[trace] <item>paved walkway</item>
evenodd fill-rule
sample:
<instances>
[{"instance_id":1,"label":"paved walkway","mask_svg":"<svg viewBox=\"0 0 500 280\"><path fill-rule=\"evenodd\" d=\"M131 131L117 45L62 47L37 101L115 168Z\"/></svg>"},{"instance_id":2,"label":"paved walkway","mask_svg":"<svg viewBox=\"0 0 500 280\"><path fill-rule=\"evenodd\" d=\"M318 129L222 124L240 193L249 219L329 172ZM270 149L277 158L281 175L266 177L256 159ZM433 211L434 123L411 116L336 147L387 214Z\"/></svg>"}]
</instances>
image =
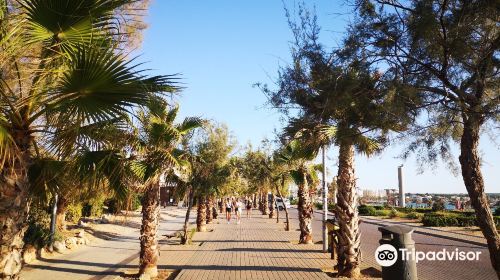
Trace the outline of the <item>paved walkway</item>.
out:
<instances>
[{"instance_id":1,"label":"paved walkway","mask_svg":"<svg viewBox=\"0 0 500 280\"><path fill-rule=\"evenodd\" d=\"M129 264L138 258L139 246L138 240L140 228L140 224L133 224L132 227L123 226L123 231L120 235L111 237L106 240L99 241L89 246L83 246L67 254L57 254L48 258L40 260L30 265L25 266L21 273L21 279L32 280L46 280L50 279L65 280L97 280L107 278L113 279L117 275L121 273L118 270L126 268L136 268ZM172 233L182 228L185 215L185 209L179 209L175 206L161 209L161 217L160 234Z\"/></svg>"},{"instance_id":2,"label":"paved walkway","mask_svg":"<svg viewBox=\"0 0 500 280\"><path fill-rule=\"evenodd\" d=\"M321 269L333 267L334 261L329 259L329 255L321 252L322 244L300 245L293 243L299 238L297 214L297 209L290 209L291 225L292 231L288 232L283 231L284 211L279 224L275 220L261 215L255 210L253 219L243 219L240 225L226 223L222 216L212 224L207 227L214 232L195 233L193 246L171 245L172 241L161 240L159 269L164 270L180 271L176 279L214 279L218 280L231 279L330 279ZM105 247L103 244L60 257L56 261L48 260L28 267L21 279L82 279L97 280L108 276L113 279L122 272L138 269L138 250L137 232L132 235L125 235L119 240L111 240ZM422 261L417 264L418 274L420 280L469 279L492 280L497 279L489 261L488 251L485 247L458 240L451 239L447 236L440 237L416 232L413 236L416 243L416 249L425 252L446 249L452 251L456 249L468 251L481 251L480 261ZM379 224L366 222L361 223L362 239L362 269L370 268L380 270L374 259L374 253L379 244L380 234L378 230ZM169 221L162 222L161 228L181 228L184 210L177 209L179 214ZM313 224L313 233L314 241L321 240L321 214L316 212Z\"/></svg>"},{"instance_id":3,"label":"paved walkway","mask_svg":"<svg viewBox=\"0 0 500 280\"><path fill-rule=\"evenodd\" d=\"M330 279L321 271L321 267L332 267L334 262L328 258L328 254L321 253L322 245L303 245L293 244L289 241L298 240L299 232L294 230L286 233L282 228L283 224L277 224L275 219L270 219L264 216L258 215L254 210L254 217L250 219L244 219L240 225L226 223L221 218L218 224L211 226L215 232L199 233L195 235L195 242L203 242L199 250L188 262L176 279L182 280L195 279ZM294 221L297 212L292 212Z\"/></svg>"}]
</instances>

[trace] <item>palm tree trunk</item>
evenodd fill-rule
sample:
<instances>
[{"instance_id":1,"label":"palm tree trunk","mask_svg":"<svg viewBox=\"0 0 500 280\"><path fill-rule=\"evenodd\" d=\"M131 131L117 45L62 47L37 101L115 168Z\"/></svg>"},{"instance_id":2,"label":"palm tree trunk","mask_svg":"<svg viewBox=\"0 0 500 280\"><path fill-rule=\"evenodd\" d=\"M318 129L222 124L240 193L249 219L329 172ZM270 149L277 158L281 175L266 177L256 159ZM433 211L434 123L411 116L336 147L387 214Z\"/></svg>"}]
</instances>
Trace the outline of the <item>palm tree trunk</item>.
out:
<instances>
[{"instance_id":1,"label":"palm tree trunk","mask_svg":"<svg viewBox=\"0 0 500 280\"><path fill-rule=\"evenodd\" d=\"M360 239L359 220L357 206L356 182L354 168L354 146L350 143L341 143L339 153L338 185L336 213L339 223L339 229L337 255L337 260L339 276L344 276L350 278L356 278L360 276Z\"/></svg>"},{"instance_id":2,"label":"palm tree trunk","mask_svg":"<svg viewBox=\"0 0 500 280\"><path fill-rule=\"evenodd\" d=\"M205 199L201 196L199 196L197 200L197 206L198 204L197 211L197 232L206 232L206 206Z\"/></svg>"},{"instance_id":3,"label":"palm tree trunk","mask_svg":"<svg viewBox=\"0 0 500 280\"><path fill-rule=\"evenodd\" d=\"M159 250L158 246L157 233L159 225L160 201L159 186L159 182L154 182L149 185L146 190L142 202L142 221L140 241L140 264L139 275L148 275L152 278L158 276L157 263L159 255Z\"/></svg>"},{"instance_id":4,"label":"palm tree trunk","mask_svg":"<svg viewBox=\"0 0 500 280\"><path fill-rule=\"evenodd\" d=\"M15 141L20 152L16 154L16 158L11 161L7 161L0 173L0 234L1 238L0 247L0 279L17 279L19 273L22 267L22 261L21 252L24 245L23 239L26 228L26 221L29 210L30 203L28 197L29 182L27 175L27 171L31 162L30 145L31 138L28 133L17 131L17 136L14 132Z\"/></svg>"},{"instance_id":5,"label":"palm tree trunk","mask_svg":"<svg viewBox=\"0 0 500 280\"><path fill-rule=\"evenodd\" d=\"M286 222L285 231L290 231L290 225L288 209L287 209L285 204L284 201L281 191L278 186L277 188L276 186L278 196L282 199L284 206L285 216ZM285 184L285 178L283 177L282 176L281 183L282 188L284 188Z\"/></svg>"},{"instance_id":6,"label":"palm tree trunk","mask_svg":"<svg viewBox=\"0 0 500 280\"><path fill-rule=\"evenodd\" d=\"M66 223L65 218L68 205L68 199L61 195L58 199L57 202L56 221L56 225L58 230L61 231L66 231Z\"/></svg>"},{"instance_id":7,"label":"palm tree trunk","mask_svg":"<svg viewBox=\"0 0 500 280\"><path fill-rule=\"evenodd\" d=\"M299 221L300 235L299 244L313 244L312 233L312 223L313 209L312 204L310 199L309 190L306 173L303 173L303 183L299 185L298 190L298 207Z\"/></svg>"},{"instance_id":8,"label":"palm tree trunk","mask_svg":"<svg viewBox=\"0 0 500 280\"><path fill-rule=\"evenodd\" d=\"M279 223L280 213L280 211L277 203L277 199L274 199L274 203L276 204L274 204L276 211L276 223ZM283 203L284 205L284 202L282 199Z\"/></svg>"},{"instance_id":9,"label":"palm tree trunk","mask_svg":"<svg viewBox=\"0 0 500 280\"><path fill-rule=\"evenodd\" d=\"M263 197L262 206L263 206L262 213L264 215L268 215L269 213L269 208L268 195L267 191L263 193Z\"/></svg>"},{"instance_id":10,"label":"palm tree trunk","mask_svg":"<svg viewBox=\"0 0 500 280\"><path fill-rule=\"evenodd\" d=\"M207 224L211 224L213 220L213 198L210 196L209 195L206 201L206 222Z\"/></svg>"},{"instance_id":11,"label":"palm tree trunk","mask_svg":"<svg viewBox=\"0 0 500 280\"><path fill-rule=\"evenodd\" d=\"M270 205L269 210L270 210L269 214L269 218L274 218L275 214L275 207L274 207L276 203L276 201L274 193L272 193L272 196Z\"/></svg>"},{"instance_id":12,"label":"palm tree trunk","mask_svg":"<svg viewBox=\"0 0 500 280\"><path fill-rule=\"evenodd\" d=\"M484 189L484 183L482 173L480 168L481 160L478 152L478 148L480 136L480 125L484 122L472 113L470 116L464 116L464 126L460 144L461 152L459 159L461 165L462 175L468 193L471 200L471 204L475 211L478 225L487 241L491 262L500 280L500 238L496 228L495 222Z\"/></svg>"},{"instance_id":13,"label":"palm tree trunk","mask_svg":"<svg viewBox=\"0 0 500 280\"><path fill-rule=\"evenodd\" d=\"M183 233L181 237L181 244L183 245L187 244L188 240L188 230L190 215L191 210L193 205L194 197L194 192L192 187L191 186L189 193L188 203L188 207L186 213L185 220L183 228Z\"/></svg>"}]
</instances>

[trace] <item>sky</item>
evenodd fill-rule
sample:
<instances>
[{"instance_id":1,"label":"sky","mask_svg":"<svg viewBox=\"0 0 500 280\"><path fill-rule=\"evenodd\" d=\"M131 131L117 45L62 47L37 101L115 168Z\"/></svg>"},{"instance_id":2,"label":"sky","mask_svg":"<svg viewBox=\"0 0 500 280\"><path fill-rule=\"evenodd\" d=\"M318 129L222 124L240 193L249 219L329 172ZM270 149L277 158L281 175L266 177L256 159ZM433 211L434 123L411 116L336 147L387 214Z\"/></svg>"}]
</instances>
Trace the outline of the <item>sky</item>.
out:
<instances>
[{"instance_id":1,"label":"sky","mask_svg":"<svg viewBox=\"0 0 500 280\"><path fill-rule=\"evenodd\" d=\"M260 83L272 85L276 79L278 67L286 65L291 61L289 44L292 36L287 24L283 2L293 14L295 0L214 0L210 1L180 0L153 0L146 21L150 27L145 32L139 60L143 61L152 74L179 74L184 89L177 100L180 104L181 116L198 116L226 124L242 146L251 143L255 147L266 137L272 139L275 130L281 130L280 114L267 106L265 95L253 84ZM401 153L403 146L391 146L380 155L369 158L360 155L356 156L356 171L358 188L374 190L397 187L397 166L404 163L404 179L406 192L419 193L466 193L461 177L453 175L444 164L424 169L424 174L420 173L414 157L404 162L398 158ZM337 47L341 41L350 18L350 8L338 0L307 0L307 5L316 11L319 24L322 28L321 39L326 46ZM500 146L483 136L480 148L484 160L482 168L487 192L500 192ZM336 172L337 149L333 148L328 151L328 168L330 179ZM454 156L458 159L458 149Z\"/></svg>"}]
</instances>

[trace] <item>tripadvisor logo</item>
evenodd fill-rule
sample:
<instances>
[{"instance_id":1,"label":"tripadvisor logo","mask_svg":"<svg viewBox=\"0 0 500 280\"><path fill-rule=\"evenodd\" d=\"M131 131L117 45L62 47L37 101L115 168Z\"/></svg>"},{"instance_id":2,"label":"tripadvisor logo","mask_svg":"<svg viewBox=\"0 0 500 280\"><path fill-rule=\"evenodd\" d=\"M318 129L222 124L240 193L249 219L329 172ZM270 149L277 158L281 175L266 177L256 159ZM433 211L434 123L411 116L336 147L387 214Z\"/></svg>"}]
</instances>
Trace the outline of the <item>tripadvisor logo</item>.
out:
<instances>
[{"instance_id":1,"label":"tripadvisor logo","mask_svg":"<svg viewBox=\"0 0 500 280\"><path fill-rule=\"evenodd\" d=\"M479 261L479 255L483 252L479 251L462 251L457 248L455 250L449 251L445 249L438 251L427 251L429 252L418 251L411 249L399 248L400 254L403 261L411 260L415 260L416 263L423 260L434 261ZM383 244L376 249L375 254L375 258L378 264L384 267L392 266L396 262L398 258L398 252L395 247L389 244Z\"/></svg>"}]
</instances>

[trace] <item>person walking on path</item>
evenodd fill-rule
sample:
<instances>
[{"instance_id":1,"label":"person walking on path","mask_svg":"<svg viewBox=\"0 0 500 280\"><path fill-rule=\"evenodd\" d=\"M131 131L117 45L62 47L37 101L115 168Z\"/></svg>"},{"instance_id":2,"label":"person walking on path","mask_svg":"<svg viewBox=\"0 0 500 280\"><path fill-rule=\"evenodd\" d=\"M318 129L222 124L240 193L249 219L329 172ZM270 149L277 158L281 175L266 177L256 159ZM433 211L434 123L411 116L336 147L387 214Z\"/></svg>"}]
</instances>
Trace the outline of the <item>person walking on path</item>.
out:
<instances>
[{"instance_id":1,"label":"person walking on path","mask_svg":"<svg viewBox=\"0 0 500 280\"><path fill-rule=\"evenodd\" d=\"M240 224L241 222L241 214L243 206L242 203L238 197L236 200L235 206L235 210L237 219L237 224Z\"/></svg>"},{"instance_id":2,"label":"person walking on path","mask_svg":"<svg viewBox=\"0 0 500 280\"><path fill-rule=\"evenodd\" d=\"M250 219L251 218L252 208L252 202L251 200L247 200L246 207L246 217Z\"/></svg>"},{"instance_id":3,"label":"person walking on path","mask_svg":"<svg viewBox=\"0 0 500 280\"><path fill-rule=\"evenodd\" d=\"M228 197L225 204L226 210L226 216L227 222L229 225L231 218L232 206L233 206L229 198Z\"/></svg>"}]
</instances>

